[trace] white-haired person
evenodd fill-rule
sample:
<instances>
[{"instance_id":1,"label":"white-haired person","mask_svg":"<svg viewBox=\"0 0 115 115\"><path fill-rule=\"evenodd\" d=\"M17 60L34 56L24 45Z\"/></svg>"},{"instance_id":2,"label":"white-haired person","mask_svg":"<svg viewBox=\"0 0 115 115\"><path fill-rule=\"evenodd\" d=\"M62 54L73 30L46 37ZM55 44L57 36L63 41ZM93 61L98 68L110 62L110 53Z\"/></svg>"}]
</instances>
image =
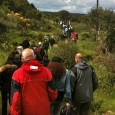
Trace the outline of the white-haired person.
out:
<instances>
[{"instance_id":1,"label":"white-haired person","mask_svg":"<svg viewBox=\"0 0 115 115\"><path fill-rule=\"evenodd\" d=\"M36 59L36 55L35 55L33 50L28 48L22 51L22 55L21 59L23 63L21 67L15 71L12 77L11 86L10 105L11 105L10 110L10 114L13 115L50 115L50 102L51 100L55 100L57 97L58 93L54 86L50 83L52 80L52 75L50 71L42 64L38 61Z\"/></svg>"}]
</instances>

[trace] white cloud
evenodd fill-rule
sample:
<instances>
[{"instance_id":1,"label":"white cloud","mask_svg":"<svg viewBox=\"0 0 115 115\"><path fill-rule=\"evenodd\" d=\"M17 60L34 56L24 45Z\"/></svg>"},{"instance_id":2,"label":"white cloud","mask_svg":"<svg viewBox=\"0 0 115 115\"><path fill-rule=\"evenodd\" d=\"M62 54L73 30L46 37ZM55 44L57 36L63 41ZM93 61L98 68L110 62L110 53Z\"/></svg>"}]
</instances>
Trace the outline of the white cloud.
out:
<instances>
[{"instance_id":1,"label":"white cloud","mask_svg":"<svg viewBox=\"0 0 115 115\"><path fill-rule=\"evenodd\" d=\"M33 0L28 0L29 2L34 4L36 8L37 8L41 11L48 11L57 12L64 9L65 10L66 10L72 13L88 13L88 10L89 12L91 8L96 7L97 2L97 0ZM115 0L99 0L98 1L99 1L99 6L104 8L111 9L115 10Z\"/></svg>"}]
</instances>

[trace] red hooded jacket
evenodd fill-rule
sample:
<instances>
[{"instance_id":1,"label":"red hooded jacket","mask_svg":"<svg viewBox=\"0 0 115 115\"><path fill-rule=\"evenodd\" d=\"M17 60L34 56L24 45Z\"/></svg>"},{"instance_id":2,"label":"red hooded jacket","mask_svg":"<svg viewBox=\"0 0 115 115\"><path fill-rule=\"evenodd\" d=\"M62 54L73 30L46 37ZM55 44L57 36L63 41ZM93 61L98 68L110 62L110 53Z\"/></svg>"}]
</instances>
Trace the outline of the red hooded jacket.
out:
<instances>
[{"instance_id":1,"label":"red hooded jacket","mask_svg":"<svg viewBox=\"0 0 115 115\"><path fill-rule=\"evenodd\" d=\"M72 33L71 31L71 36L75 42L78 38L77 35L77 34L74 30Z\"/></svg>"},{"instance_id":2,"label":"red hooded jacket","mask_svg":"<svg viewBox=\"0 0 115 115\"><path fill-rule=\"evenodd\" d=\"M21 68L20 68L14 72L12 79L11 86L11 94L10 103L11 105L10 110L10 114L13 115L50 115L50 100L54 100L57 98L58 92L48 85L48 81L49 83L52 79L52 76L49 70L37 61L35 60L30 60L22 65Z\"/></svg>"}]
</instances>

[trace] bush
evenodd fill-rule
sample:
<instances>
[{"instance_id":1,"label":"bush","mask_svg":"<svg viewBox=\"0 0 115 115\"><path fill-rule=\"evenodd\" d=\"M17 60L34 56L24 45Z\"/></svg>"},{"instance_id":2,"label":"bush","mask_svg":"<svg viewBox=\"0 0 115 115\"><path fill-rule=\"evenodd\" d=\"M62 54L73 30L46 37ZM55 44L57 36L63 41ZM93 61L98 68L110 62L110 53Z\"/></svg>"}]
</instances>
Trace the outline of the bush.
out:
<instances>
[{"instance_id":1,"label":"bush","mask_svg":"<svg viewBox=\"0 0 115 115\"><path fill-rule=\"evenodd\" d=\"M103 55L98 56L95 58L95 62L99 63L103 65L110 71L114 73L115 73L115 55L114 55L110 54L112 55L107 55L101 56Z\"/></svg>"},{"instance_id":2,"label":"bush","mask_svg":"<svg viewBox=\"0 0 115 115\"><path fill-rule=\"evenodd\" d=\"M0 22L0 34L2 34L6 32L7 30L7 25L3 23Z\"/></svg>"},{"instance_id":3,"label":"bush","mask_svg":"<svg viewBox=\"0 0 115 115\"><path fill-rule=\"evenodd\" d=\"M91 111L97 113L99 113L101 109L101 106L103 102L102 100L97 100L99 101L93 101L93 103L91 105Z\"/></svg>"},{"instance_id":4,"label":"bush","mask_svg":"<svg viewBox=\"0 0 115 115\"><path fill-rule=\"evenodd\" d=\"M39 41L42 41L44 36L44 34L43 33L39 33L38 37Z\"/></svg>"},{"instance_id":5,"label":"bush","mask_svg":"<svg viewBox=\"0 0 115 115\"><path fill-rule=\"evenodd\" d=\"M86 61L92 60L93 58L94 57L90 54L86 54L84 57Z\"/></svg>"},{"instance_id":6,"label":"bush","mask_svg":"<svg viewBox=\"0 0 115 115\"><path fill-rule=\"evenodd\" d=\"M10 54L10 51L5 51L2 49L0 49L0 66L4 65L4 63L5 63L7 59L9 54Z\"/></svg>"},{"instance_id":7,"label":"bush","mask_svg":"<svg viewBox=\"0 0 115 115\"><path fill-rule=\"evenodd\" d=\"M90 37L88 32L82 32L81 36L82 38L80 39L84 40L89 38Z\"/></svg>"},{"instance_id":8,"label":"bush","mask_svg":"<svg viewBox=\"0 0 115 115\"><path fill-rule=\"evenodd\" d=\"M115 21L113 24L113 28L112 26L108 32L106 39L106 43L109 51L112 52L114 52L115 50L115 33L114 35L115 31L115 23L114 25Z\"/></svg>"},{"instance_id":9,"label":"bush","mask_svg":"<svg viewBox=\"0 0 115 115\"><path fill-rule=\"evenodd\" d=\"M74 63L75 54L78 52L78 49L76 44L73 44L73 42L69 42L65 43L64 41L62 41L58 42L58 43L54 48L54 50L49 52L50 60L53 56L57 55L55 56L59 56L64 60L64 64L65 63L67 68L69 69L69 68L73 67Z\"/></svg>"}]
</instances>

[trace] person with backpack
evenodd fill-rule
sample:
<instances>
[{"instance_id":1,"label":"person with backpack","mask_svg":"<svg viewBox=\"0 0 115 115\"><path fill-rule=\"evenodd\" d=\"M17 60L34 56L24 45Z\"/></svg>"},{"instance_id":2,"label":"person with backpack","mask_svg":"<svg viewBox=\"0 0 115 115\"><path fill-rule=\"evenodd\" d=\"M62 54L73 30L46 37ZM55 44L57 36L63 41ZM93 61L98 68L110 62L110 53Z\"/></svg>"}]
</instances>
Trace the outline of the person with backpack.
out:
<instances>
[{"instance_id":1,"label":"person with backpack","mask_svg":"<svg viewBox=\"0 0 115 115\"><path fill-rule=\"evenodd\" d=\"M71 78L72 98L73 106L77 107L76 108L76 115L78 114L79 115L89 115L90 111L90 108L91 102L93 99L93 92L97 89L98 85L98 79L95 71L93 67L87 64L85 60L84 62L83 55L81 53L77 53L75 56L75 63L76 63L72 69L71 70L71 74L70 72Z\"/></svg>"}]
</instances>

